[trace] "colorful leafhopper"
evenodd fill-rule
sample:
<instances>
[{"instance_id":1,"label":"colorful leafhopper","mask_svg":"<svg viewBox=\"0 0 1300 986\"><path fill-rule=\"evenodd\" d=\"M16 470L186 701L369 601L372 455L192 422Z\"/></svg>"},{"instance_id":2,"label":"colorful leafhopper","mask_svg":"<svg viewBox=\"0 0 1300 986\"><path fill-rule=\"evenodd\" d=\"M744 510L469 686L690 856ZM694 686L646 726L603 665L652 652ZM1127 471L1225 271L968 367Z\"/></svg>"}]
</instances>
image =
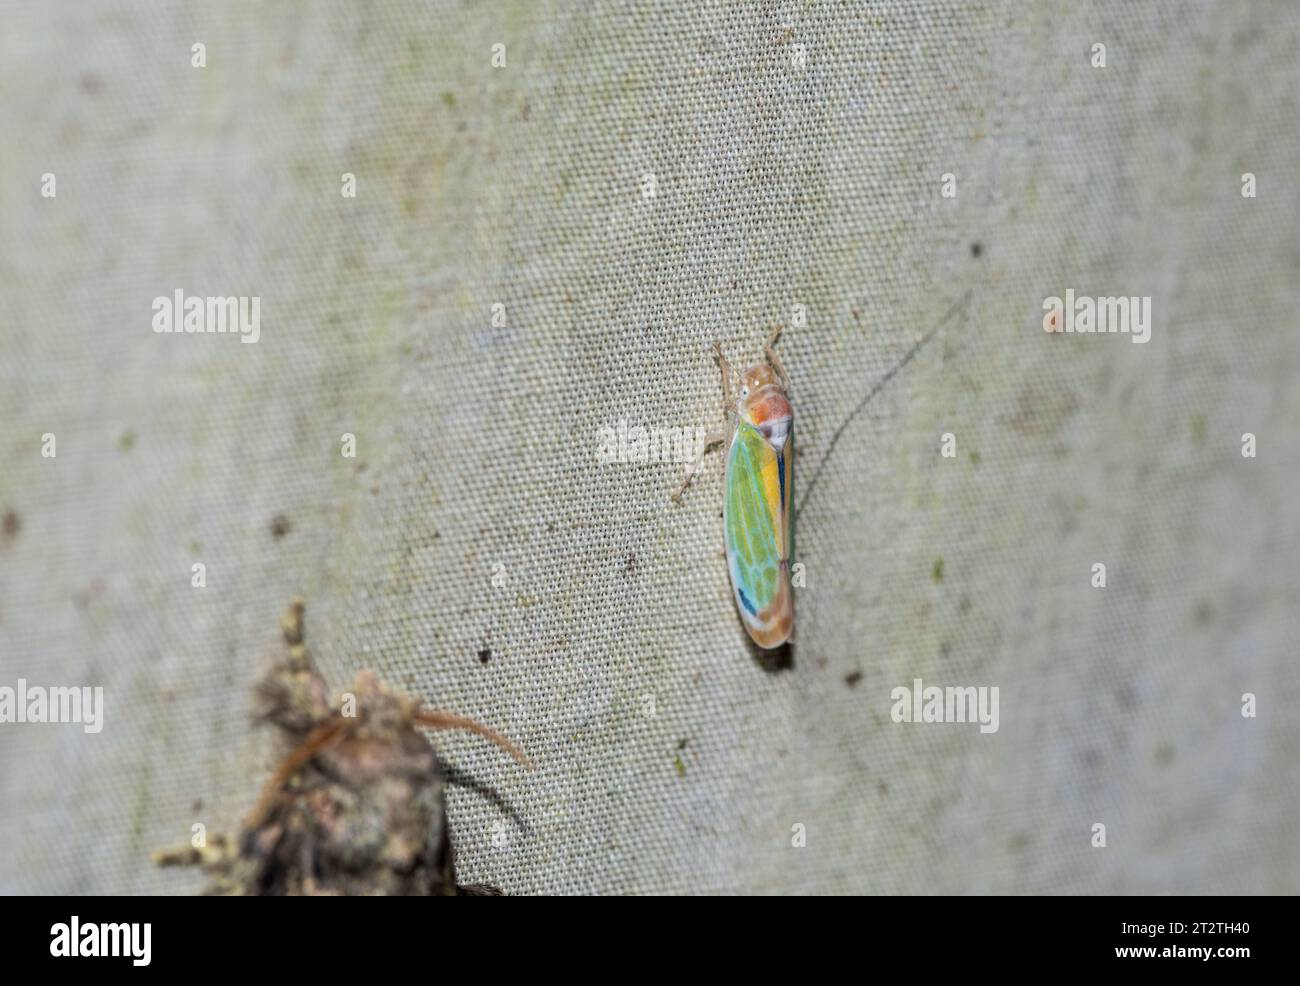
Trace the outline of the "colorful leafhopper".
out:
<instances>
[{"instance_id":1,"label":"colorful leafhopper","mask_svg":"<svg viewBox=\"0 0 1300 986\"><path fill-rule=\"evenodd\" d=\"M694 461L687 467L685 479L672 498L679 499L710 447L727 441L723 518L726 556L737 607L746 630L760 649L775 649L790 640L794 625L794 604L790 573L793 542L793 420L788 377L773 348L781 329L776 329L765 345L766 363L754 365L737 375L715 342L722 380L724 406L730 426L731 414L736 415L735 429L710 435ZM739 376L739 388L732 393L732 380Z\"/></svg>"}]
</instances>

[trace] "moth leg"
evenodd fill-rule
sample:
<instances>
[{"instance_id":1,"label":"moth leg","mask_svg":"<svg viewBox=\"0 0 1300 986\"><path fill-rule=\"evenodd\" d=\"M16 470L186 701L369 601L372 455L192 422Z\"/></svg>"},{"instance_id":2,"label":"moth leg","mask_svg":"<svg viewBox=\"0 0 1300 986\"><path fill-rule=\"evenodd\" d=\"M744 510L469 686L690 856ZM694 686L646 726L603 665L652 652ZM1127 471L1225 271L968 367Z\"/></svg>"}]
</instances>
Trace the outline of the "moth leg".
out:
<instances>
[{"instance_id":1,"label":"moth leg","mask_svg":"<svg viewBox=\"0 0 1300 986\"><path fill-rule=\"evenodd\" d=\"M728 441L731 432L724 429L706 435L703 443L692 462L687 465L683 481L677 489L672 493L671 497L674 502L679 502L683 493L701 467L707 451L714 446Z\"/></svg>"},{"instance_id":2,"label":"moth leg","mask_svg":"<svg viewBox=\"0 0 1300 986\"><path fill-rule=\"evenodd\" d=\"M774 350L774 346L784 327L778 325L774 330L764 346L764 352L769 362L776 371L782 382L782 389L789 390L789 377L782 362Z\"/></svg>"}]
</instances>

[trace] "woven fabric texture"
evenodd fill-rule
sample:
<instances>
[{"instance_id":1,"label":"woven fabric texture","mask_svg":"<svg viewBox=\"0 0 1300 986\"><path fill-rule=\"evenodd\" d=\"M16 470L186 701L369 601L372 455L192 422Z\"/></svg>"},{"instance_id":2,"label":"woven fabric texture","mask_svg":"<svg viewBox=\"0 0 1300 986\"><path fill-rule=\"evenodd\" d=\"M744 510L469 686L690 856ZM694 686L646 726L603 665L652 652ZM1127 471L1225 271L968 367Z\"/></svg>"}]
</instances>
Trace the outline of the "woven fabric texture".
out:
<instances>
[{"instance_id":1,"label":"woven fabric texture","mask_svg":"<svg viewBox=\"0 0 1300 986\"><path fill-rule=\"evenodd\" d=\"M0 892L190 893L200 877L150 865L151 849L236 825L272 767L269 737L249 724L250 685L278 650L277 619L295 593L307 599L307 640L337 690L362 668L505 732L538 763L529 773L472 735L433 739L458 779L448 803L461 880L534 893L1180 893L1300 891L1300 748L1297 313L1300 303L1300 10L1292 3L530 3L115 4L96 2L0 7L0 513L0 684L102 685L105 728L0 723ZM798 638L787 667L761 662L737 620L721 550L722 455L713 453L679 505L670 500L681 464L599 459L602 429L721 426L716 339L737 366L757 361L775 324L796 410ZM153 332L152 302L175 293L260 297L260 339ZM923 683L1000 688L1000 728L893 722L891 690ZM1151 337L1044 333L1043 301L1064 294L1150 297Z\"/></svg>"}]
</instances>

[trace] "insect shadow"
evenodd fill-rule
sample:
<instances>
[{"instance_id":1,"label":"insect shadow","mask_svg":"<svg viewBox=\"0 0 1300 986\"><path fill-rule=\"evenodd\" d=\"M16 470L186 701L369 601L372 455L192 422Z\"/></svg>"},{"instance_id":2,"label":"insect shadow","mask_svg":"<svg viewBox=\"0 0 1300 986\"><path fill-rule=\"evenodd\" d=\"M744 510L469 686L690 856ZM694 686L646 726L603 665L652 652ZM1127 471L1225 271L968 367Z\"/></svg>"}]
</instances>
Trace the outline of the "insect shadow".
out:
<instances>
[{"instance_id":1,"label":"insect shadow","mask_svg":"<svg viewBox=\"0 0 1300 986\"><path fill-rule=\"evenodd\" d=\"M795 644L789 640L777 648L769 649L759 648L746 634L746 642L755 663L766 672L775 674L791 670L795 667Z\"/></svg>"},{"instance_id":2,"label":"insect shadow","mask_svg":"<svg viewBox=\"0 0 1300 986\"><path fill-rule=\"evenodd\" d=\"M822 474L838 443L853 421L899 372L904 369L921 350L960 312L966 312L973 292L969 289L957 299L933 327L907 351L891 369L883 375L836 429L832 436L815 469L801 501L796 505L794 519L797 523L817 487Z\"/></svg>"},{"instance_id":3,"label":"insect shadow","mask_svg":"<svg viewBox=\"0 0 1300 986\"><path fill-rule=\"evenodd\" d=\"M446 783L461 789L470 791L484 799L503 815L524 835L529 836L533 834L532 830L515 806L492 786L474 777L448 761L445 757L440 757Z\"/></svg>"}]
</instances>

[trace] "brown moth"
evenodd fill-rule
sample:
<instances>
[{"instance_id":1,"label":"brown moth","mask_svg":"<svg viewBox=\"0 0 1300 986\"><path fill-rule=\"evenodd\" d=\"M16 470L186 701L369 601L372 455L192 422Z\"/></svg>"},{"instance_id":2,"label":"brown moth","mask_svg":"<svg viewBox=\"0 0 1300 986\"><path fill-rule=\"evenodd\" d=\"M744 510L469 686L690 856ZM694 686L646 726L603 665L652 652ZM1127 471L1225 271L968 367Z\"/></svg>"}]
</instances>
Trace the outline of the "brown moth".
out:
<instances>
[{"instance_id":1,"label":"brown moth","mask_svg":"<svg viewBox=\"0 0 1300 986\"><path fill-rule=\"evenodd\" d=\"M445 775L434 750L418 729L466 729L487 738L528 767L527 757L507 739L479 723L449 713L425 709L418 699L383 684L371 670L359 673L345 702L337 710L331 706L326 682L315 668L303 640L303 602L295 598L281 623L287 654L257 685L258 718L276 725L290 747L235 837L215 836L204 845L155 852L158 865L199 865L211 878L206 894L279 895L499 895L495 887L457 886L444 802Z\"/></svg>"}]
</instances>

